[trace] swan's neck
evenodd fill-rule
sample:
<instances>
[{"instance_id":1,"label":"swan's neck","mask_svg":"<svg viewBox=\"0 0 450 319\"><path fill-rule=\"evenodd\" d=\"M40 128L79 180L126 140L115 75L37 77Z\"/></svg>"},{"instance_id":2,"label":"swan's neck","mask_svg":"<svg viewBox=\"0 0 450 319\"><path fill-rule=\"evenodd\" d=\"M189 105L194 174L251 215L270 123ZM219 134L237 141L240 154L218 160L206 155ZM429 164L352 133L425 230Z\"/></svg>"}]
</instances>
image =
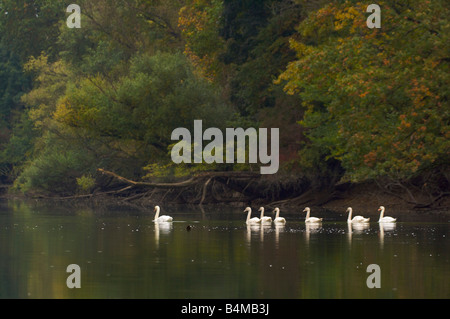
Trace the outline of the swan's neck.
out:
<instances>
[{"instance_id":1,"label":"swan's neck","mask_svg":"<svg viewBox=\"0 0 450 319\"><path fill-rule=\"evenodd\" d=\"M279 216L279 212L280 212L277 208L275 218L278 218Z\"/></svg>"},{"instance_id":2,"label":"swan's neck","mask_svg":"<svg viewBox=\"0 0 450 319\"><path fill-rule=\"evenodd\" d=\"M310 217L310 210L307 210L305 219L309 219Z\"/></svg>"},{"instance_id":3,"label":"swan's neck","mask_svg":"<svg viewBox=\"0 0 450 319\"><path fill-rule=\"evenodd\" d=\"M155 221L159 216L160 212L160 208L158 206L156 209L155 219L154 217Z\"/></svg>"},{"instance_id":4,"label":"swan's neck","mask_svg":"<svg viewBox=\"0 0 450 319\"><path fill-rule=\"evenodd\" d=\"M251 212L253 211L249 210L248 213L246 221L248 222L250 220Z\"/></svg>"},{"instance_id":5,"label":"swan's neck","mask_svg":"<svg viewBox=\"0 0 450 319\"><path fill-rule=\"evenodd\" d=\"M261 211L260 219L261 217L261 220L264 216L264 207Z\"/></svg>"},{"instance_id":6,"label":"swan's neck","mask_svg":"<svg viewBox=\"0 0 450 319\"><path fill-rule=\"evenodd\" d=\"M352 217L352 209L349 209L348 221L351 221Z\"/></svg>"},{"instance_id":7,"label":"swan's neck","mask_svg":"<svg viewBox=\"0 0 450 319\"><path fill-rule=\"evenodd\" d=\"M384 216L384 213L385 209L383 208L382 207L380 214L380 219L379 217L380 221Z\"/></svg>"}]
</instances>

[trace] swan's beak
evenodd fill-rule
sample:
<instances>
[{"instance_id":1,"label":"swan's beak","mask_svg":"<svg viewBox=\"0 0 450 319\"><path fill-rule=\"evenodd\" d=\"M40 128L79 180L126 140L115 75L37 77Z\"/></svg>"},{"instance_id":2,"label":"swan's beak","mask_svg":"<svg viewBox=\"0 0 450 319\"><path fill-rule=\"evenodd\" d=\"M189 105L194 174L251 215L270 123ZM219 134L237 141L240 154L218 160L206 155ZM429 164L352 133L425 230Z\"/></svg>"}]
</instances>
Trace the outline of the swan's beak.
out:
<instances>
[{"instance_id":1,"label":"swan's beak","mask_svg":"<svg viewBox=\"0 0 450 319\"><path fill-rule=\"evenodd\" d=\"M378 211L381 211L381 208L379 208Z\"/></svg>"}]
</instances>

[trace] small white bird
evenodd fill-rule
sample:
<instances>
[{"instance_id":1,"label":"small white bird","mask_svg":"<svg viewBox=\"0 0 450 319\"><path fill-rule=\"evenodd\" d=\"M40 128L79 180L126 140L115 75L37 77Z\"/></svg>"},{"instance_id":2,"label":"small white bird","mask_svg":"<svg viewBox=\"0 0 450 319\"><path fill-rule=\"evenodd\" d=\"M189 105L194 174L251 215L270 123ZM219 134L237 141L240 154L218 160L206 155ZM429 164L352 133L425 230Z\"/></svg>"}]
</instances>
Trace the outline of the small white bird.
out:
<instances>
[{"instance_id":1,"label":"small white bird","mask_svg":"<svg viewBox=\"0 0 450 319\"><path fill-rule=\"evenodd\" d=\"M370 220L370 218L365 218L362 216L357 215L352 218L352 208L350 207L348 207L346 211L347 212L349 213L347 221L349 223L355 223L353 224L360 223L368 223Z\"/></svg>"},{"instance_id":2,"label":"small white bird","mask_svg":"<svg viewBox=\"0 0 450 319\"><path fill-rule=\"evenodd\" d=\"M274 210L275 214L276 213L274 221L274 223L279 224L285 224L286 222L285 218L281 217L279 217L280 210L277 206Z\"/></svg>"},{"instance_id":3,"label":"small white bird","mask_svg":"<svg viewBox=\"0 0 450 319\"><path fill-rule=\"evenodd\" d=\"M396 222L396 218L390 217L388 216L384 217L385 206L380 206L378 210L379 212L380 210L380 216L378 222L381 223L394 223Z\"/></svg>"},{"instance_id":4,"label":"small white bird","mask_svg":"<svg viewBox=\"0 0 450 319\"><path fill-rule=\"evenodd\" d=\"M156 212L155 216L153 221L156 222L160 223L165 222L172 222L173 220L174 219L170 216L165 215L161 216L159 216L160 212L160 207L155 205L154 212Z\"/></svg>"},{"instance_id":5,"label":"small white bird","mask_svg":"<svg viewBox=\"0 0 450 319\"><path fill-rule=\"evenodd\" d=\"M261 213L260 218L260 222L263 224L271 224L272 222L272 218L268 216L264 216L264 207L260 207L258 211L262 212Z\"/></svg>"},{"instance_id":6,"label":"small white bird","mask_svg":"<svg viewBox=\"0 0 450 319\"><path fill-rule=\"evenodd\" d=\"M322 218L310 217L310 209L311 208L307 207L302 211L305 212L306 210L306 214L305 223L319 223L323 220Z\"/></svg>"},{"instance_id":7,"label":"small white bird","mask_svg":"<svg viewBox=\"0 0 450 319\"><path fill-rule=\"evenodd\" d=\"M248 212L246 221L244 222L248 225L262 224L261 223L261 219L260 219L257 217L250 218L250 216L252 213L252 209L250 207L246 207L244 211L244 213L246 213Z\"/></svg>"},{"instance_id":8,"label":"small white bird","mask_svg":"<svg viewBox=\"0 0 450 319\"><path fill-rule=\"evenodd\" d=\"M247 218L246 220L246 224L260 224L260 219L256 217L254 217L250 219L251 213L252 213L252 209L250 207L246 207L244 211L244 212L248 212Z\"/></svg>"}]
</instances>

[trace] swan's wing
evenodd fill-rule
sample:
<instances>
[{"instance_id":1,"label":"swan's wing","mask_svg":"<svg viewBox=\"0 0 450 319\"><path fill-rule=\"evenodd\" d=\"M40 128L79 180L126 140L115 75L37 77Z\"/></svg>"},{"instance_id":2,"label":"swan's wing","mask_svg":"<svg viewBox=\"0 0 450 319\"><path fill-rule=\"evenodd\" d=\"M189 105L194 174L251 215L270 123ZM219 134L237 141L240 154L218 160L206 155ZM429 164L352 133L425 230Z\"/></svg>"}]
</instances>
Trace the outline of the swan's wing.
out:
<instances>
[{"instance_id":1,"label":"swan's wing","mask_svg":"<svg viewBox=\"0 0 450 319\"><path fill-rule=\"evenodd\" d=\"M261 221L259 218L255 217L254 217L250 219L249 222L250 223L254 224L255 223L260 223Z\"/></svg>"},{"instance_id":2,"label":"swan's wing","mask_svg":"<svg viewBox=\"0 0 450 319\"><path fill-rule=\"evenodd\" d=\"M164 216L160 216L157 220L159 222L172 222L173 220L174 219L170 216L162 215Z\"/></svg>"},{"instance_id":3,"label":"swan's wing","mask_svg":"<svg viewBox=\"0 0 450 319\"><path fill-rule=\"evenodd\" d=\"M306 221L306 222L313 223L318 223L322 221L322 218L311 217L307 220Z\"/></svg>"},{"instance_id":4,"label":"swan's wing","mask_svg":"<svg viewBox=\"0 0 450 319\"><path fill-rule=\"evenodd\" d=\"M352 222L360 223L367 222L371 219L369 218L365 218L362 216L355 216L352 220Z\"/></svg>"}]
</instances>

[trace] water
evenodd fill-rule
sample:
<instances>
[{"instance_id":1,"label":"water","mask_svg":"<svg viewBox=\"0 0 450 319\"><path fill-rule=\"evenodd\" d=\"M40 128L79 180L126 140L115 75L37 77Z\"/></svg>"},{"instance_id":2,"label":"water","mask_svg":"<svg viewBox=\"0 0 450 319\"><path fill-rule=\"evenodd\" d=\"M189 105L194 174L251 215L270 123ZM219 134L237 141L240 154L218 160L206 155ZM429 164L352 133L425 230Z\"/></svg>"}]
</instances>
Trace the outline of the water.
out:
<instances>
[{"instance_id":1,"label":"water","mask_svg":"<svg viewBox=\"0 0 450 319\"><path fill-rule=\"evenodd\" d=\"M152 221L153 213L131 209L98 209L68 207L61 205L32 205L19 201L0 204L0 298L208 298L291 298L449 298L450 259L449 228L450 224L446 217L437 219L431 215L409 215L390 229L383 229L375 222L363 229L349 229L343 213L327 212L325 220L320 227L306 227L300 213L280 212L288 221L285 227L247 227L244 222L246 217L241 208L220 209L208 207L203 212L198 208L170 209L163 207L161 213L173 215L175 222L168 227L156 226ZM70 274L65 271L69 264L78 264L81 270L81 289L69 289L65 282ZM381 288L368 288L366 280L372 274L366 270L371 263L380 266Z\"/></svg>"}]
</instances>

